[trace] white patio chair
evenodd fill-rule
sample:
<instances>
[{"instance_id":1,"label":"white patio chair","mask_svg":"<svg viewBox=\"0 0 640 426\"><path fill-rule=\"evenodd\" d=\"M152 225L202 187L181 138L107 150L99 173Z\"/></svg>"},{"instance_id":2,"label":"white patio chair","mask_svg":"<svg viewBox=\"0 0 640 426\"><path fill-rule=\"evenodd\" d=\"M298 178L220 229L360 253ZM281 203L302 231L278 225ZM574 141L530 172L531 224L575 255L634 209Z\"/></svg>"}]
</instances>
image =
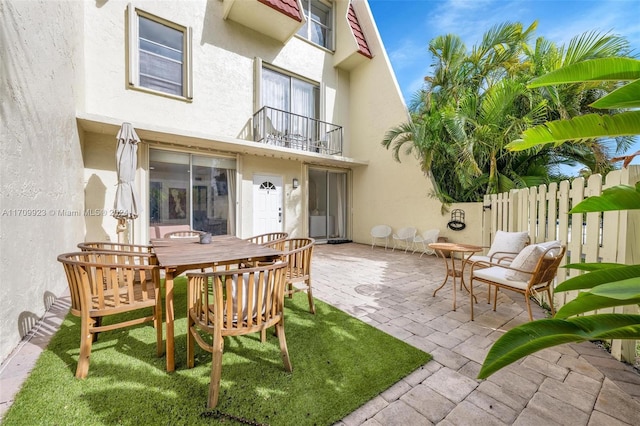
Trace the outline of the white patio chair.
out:
<instances>
[{"instance_id":1,"label":"white patio chair","mask_svg":"<svg viewBox=\"0 0 640 426\"><path fill-rule=\"evenodd\" d=\"M435 250L429 248L429 244L437 242L439 235L439 229L433 229L425 231L420 235L416 235L413 240L413 244L414 248L413 253L420 249L422 252L420 256L421 257L425 254L431 255L435 254Z\"/></svg>"},{"instance_id":2,"label":"white patio chair","mask_svg":"<svg viewBox=\"0 0 640 426\"><path fill-rule=\"evenodd\" d=\"M400 229L392 236L394 243L393 252L398 245L400 243L404 244L405 248L405 254L408 249L412 244L417 231L415 227L405 227Z\"/></svg>"},{"instance_id":3,"label":"white patio chair","mask_svg":"<svg viewBox=\"0 0 640 426\"><path fill-rule=\"evenodd\" d=\"M387 249L389 238L392 233L392 228L387 225L377 225L372 228L370 232L372 239L372 250L377 239L385 239L385 250Z\"/></svg>"}]
</instances>

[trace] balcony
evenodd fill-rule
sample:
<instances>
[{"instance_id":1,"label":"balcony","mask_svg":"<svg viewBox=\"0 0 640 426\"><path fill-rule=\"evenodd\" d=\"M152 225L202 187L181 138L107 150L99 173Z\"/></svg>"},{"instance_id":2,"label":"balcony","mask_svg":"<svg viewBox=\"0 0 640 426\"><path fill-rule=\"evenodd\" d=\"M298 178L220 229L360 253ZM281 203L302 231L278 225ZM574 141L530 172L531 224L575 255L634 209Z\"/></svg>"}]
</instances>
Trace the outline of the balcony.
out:
<instances>
[{"instance_id":1,"label":"balcony","mask_svg":"<svg viewBox=\"0 0 640 426\"><path fill-rule=\"evenodd\" d=\"M315 119L269 107L264 107L254 114L253 119L254 141L261 143L298 150L314 152L327 155L342 155L343 132L340 126Z\"/></svg>"}]
</instances>

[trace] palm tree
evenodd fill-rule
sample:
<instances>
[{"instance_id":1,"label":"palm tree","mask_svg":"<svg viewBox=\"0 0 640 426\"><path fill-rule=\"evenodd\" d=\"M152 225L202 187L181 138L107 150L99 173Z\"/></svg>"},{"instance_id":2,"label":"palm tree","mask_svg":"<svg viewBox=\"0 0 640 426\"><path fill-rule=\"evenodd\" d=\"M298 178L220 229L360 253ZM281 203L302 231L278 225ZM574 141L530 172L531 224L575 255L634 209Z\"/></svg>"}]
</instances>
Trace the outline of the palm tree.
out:
<instances>
[{"instance_id":1,"label":"palm tree","mask_svg":"<svg viewBox=\"0 0 640 426\"><path fill-rule=\"evenodd\" d=\"M540 37L532 49L528 44L538 23L534 23L526 29L519 23L507 23L495 26L486 32L481 42L468 53L460 38L451 34L437 37L430 42L429 49L434 58L432 75L425 77L425 87L413 99L410 110L411 122L401 124L389 130L382 141L383 146L392 150L394 158L399 162L401 153L418 156L422 170L433 178L435 190L433 195L444 203L481 200L484 194L504 192L512 188L525 187L562 179L557 166L563 164L584 164L592 172L606 173L610 167L608 150L602 140L590 139L566 146L542 146L522 152L509 151L505 147L526 129L551 119L574 116L592 110L591 101L611 90L611 84L572 85L560 90L526 88L526 82L552 69L587 58L626 54L629 44L621 37L591 33L574 38L565 51ZM623 138L618 140L615 153L629 145L629 141Z\"/></svg>"}]
</instances>

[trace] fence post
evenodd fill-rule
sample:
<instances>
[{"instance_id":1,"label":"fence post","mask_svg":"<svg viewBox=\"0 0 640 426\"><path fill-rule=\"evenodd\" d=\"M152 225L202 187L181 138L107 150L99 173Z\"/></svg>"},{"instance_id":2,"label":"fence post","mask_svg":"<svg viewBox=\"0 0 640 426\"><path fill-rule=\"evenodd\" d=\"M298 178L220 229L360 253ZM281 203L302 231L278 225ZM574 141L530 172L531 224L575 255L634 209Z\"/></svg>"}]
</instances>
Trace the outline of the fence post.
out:
<instances>
[{"instance_id":1,"label":"fence post","mask_svg":"<svg viewBox=\"0 0 640 426\"><path fill-rule=\"evenodd\" d=\"M618 242L618 258L616 262L628 265L640 264L640 210L626 210L619 212L619 232L620 238ZM633 365L635 363L636 351L636 340L630 340L613 340L611 344L611 353L615 358L629 363ZM629 166L628 168L620 170L620 184L629 185L633 186L640 181L640 166ZM626 314L639 314L638 305L629 305L623 307L622 312Z\"/></svg>"}]
</instances>

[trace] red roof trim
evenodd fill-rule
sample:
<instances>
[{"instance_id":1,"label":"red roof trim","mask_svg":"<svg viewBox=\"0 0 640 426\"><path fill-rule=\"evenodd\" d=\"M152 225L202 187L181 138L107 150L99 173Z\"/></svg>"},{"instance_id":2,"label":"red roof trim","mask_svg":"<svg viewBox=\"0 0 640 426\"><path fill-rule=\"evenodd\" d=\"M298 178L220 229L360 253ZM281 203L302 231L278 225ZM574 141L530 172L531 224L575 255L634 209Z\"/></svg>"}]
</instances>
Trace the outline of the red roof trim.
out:
<instances>
[{"instance_id":1,"label":"red roof trim","mask_svg":"<svg viewBox=\"0 0 640 426\"><path fill-rule=\"evenodd\" d=\"M297 21L302 22L302 15L300 10L298 6L298 0L258 0L258 2L262 3L272 8Z\"/></svg>"},{"instance_id":2,"label":"red roof trim","mask_svg":"<svg viewBox=\"0 0 640 426\"><path fill-rule=\"evenodd\" d=\"M347 17L350 26L358 44L358 52L363 55L371 59L373 56L369 48L364 34L357 18L356 14L352 4L350 3L349 5Z\"/></svg>"}]
</instances>

